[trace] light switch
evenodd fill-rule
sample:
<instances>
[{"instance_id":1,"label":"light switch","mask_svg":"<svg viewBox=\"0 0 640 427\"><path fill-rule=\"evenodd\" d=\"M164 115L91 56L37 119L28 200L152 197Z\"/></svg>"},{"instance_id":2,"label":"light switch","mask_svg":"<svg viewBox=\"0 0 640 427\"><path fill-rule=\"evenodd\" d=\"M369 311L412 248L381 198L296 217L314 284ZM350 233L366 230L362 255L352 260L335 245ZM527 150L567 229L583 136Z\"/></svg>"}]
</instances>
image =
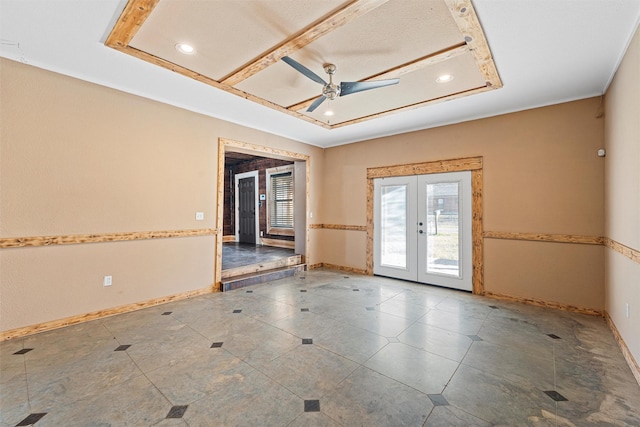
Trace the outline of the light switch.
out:
<instances>
[{"instance_id":1,"label":"light switch","mask_svg":"<svg viewBox=\"0 0 640 427\"><path fill-rule=\"evenodd\" d=\"M204 220L204 212L196 212L195 219L198 220Z\"/></svg>"}]
</instances>

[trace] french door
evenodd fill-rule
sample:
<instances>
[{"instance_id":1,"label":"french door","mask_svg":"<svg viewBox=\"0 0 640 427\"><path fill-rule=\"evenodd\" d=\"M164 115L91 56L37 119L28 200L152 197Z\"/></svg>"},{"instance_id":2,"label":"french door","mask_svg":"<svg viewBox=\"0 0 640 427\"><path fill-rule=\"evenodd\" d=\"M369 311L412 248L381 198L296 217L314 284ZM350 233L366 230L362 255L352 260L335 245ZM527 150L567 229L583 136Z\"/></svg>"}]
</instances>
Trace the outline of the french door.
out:
<instances>
[{"instance_id":1,"label":"french door","mask_svg":"<svg viewBox=\"0 0 640 427\"><path fill-rule=\"evenodd\" d=\"M374 274L470 291L472 290L471 187L471 171L384 178L374 179Z\"/></svg>"}]
</instances>

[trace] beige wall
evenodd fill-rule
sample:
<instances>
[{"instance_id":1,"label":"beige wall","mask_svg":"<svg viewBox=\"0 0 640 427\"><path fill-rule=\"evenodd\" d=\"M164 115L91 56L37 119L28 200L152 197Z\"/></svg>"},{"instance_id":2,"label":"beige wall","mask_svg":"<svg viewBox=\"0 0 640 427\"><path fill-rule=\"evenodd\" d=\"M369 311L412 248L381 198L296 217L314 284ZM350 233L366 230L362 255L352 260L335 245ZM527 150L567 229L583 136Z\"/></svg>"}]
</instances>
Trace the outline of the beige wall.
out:
<instances>
[{"instance_id":1,"label":"beige wall","mask_svg":"<svg viewBox=\"0 0 640 427\"><path fill-rule=\"evenodd\" d=\"M470 122L326 149L323 200L320 213L322 223L353 225L366 225L366 168L372 167L479 156L484 158L484 230L495 231L603 236L603 181L604 161L595 154L603 143L603 126L601 98L585 100ZM603 247L572 244L532 242L485 239L485 289L492 292L600 310L604 308ZM365 269L366 240L361 232L329 230L318 230L322 235L321 259L325 262Z\"/></svg>"},{"instance_id":2,"label":"beige wall","mask_svg":"<svg viewBox=\"0 0 640 427\"><path fill-rule=\"evenodd\" d=\"M18 63L1 59L0 67L0 237L12 237L215 228L218 137L311 155L311 210L315 212L322 182L323 149L310 146ZM126 242L102 243L0 250L0 327L2 331L207 287L214 283L215 237L205 236ZM317 259L318 250L313 243L308 249L311 263ZM103 275L113 275L113 286L105 288L102 284ZM205 221L195 221L195 211L205 212Z\"/></svg>"},{"instance_id":3,"label":"beige wall","mask_svg":"<svg viewBox=\"0 0 640 427\"><path fill-rule=\"evenodd\" d=\"M605 164L605 236L640 252L640 78L640 31L637 31L606 95L605 137L607 153ZM606 297L606 309L636 360L640 363L640 264L610 249L606 249L605 279ZM626 304L630 305L630 317L626 317Z\"/></svg>"}]
</instances>

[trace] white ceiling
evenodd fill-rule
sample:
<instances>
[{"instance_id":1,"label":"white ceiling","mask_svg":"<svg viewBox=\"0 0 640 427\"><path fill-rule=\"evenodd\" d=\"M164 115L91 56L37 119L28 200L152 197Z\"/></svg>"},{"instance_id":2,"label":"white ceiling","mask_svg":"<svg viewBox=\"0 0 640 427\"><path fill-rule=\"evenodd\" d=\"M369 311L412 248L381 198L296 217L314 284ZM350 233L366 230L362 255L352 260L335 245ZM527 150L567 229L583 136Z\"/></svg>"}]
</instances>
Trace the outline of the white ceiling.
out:
<instances>
[{"instance_id":1,"label":"white ceiling","mask_svg":"<svg viewBox=\"0 0 640 427\"><path fill-rule=\"evenodd\" d=\"M600 95L604 93L640 20L640 0L477 0L473 2L504 86L500 89L394 114L360 123L333 129L327 129L260 105L106 47L104 42L125 5L127 0L0 0L0 56L71 76L310 144L326 147L501 114Z\"/></svg>"}]
</instances>

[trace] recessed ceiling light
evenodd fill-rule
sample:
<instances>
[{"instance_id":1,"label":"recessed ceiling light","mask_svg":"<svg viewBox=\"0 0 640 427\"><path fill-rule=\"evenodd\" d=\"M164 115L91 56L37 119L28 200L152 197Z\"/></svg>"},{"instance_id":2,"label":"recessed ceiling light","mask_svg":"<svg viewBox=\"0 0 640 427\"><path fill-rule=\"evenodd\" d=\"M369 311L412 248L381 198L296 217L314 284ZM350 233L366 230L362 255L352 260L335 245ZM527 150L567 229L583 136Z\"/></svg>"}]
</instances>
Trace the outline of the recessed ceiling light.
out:
<instances>
[{"instance_id":1,"label":"recessed ceiling light","mask_svg":"<svg viewBox=\"0 0 640 427\"><path fill-rule=\"evenodd\" d=\"M194 47L188 44L184 43L179 43L175 45L176 50L181 53L186 54L194 54L196 51Z\"/></svg>"},{"instance_id":2,"label":"recessed ceiling light","mask_svg":"<svg viewBox=\"0 0 640 427\"><path fill-rule=\"evenodd\" d=\"M327 116L333 116L334 114L335 113L331 110L328 110L324 112L324 115Z\"/></svg>"},{"instance_id":3,"label":"recessed ceiling light","mask_svg":"<svg viewBox=\"0 0 640 427\"><path fill-rule=\"evenodd\" d=\"M453 76L449 74L443 74L436 79L436 82L441 83L449 82L449 81L453 80Z\"/></svg>"}]
</instances>

